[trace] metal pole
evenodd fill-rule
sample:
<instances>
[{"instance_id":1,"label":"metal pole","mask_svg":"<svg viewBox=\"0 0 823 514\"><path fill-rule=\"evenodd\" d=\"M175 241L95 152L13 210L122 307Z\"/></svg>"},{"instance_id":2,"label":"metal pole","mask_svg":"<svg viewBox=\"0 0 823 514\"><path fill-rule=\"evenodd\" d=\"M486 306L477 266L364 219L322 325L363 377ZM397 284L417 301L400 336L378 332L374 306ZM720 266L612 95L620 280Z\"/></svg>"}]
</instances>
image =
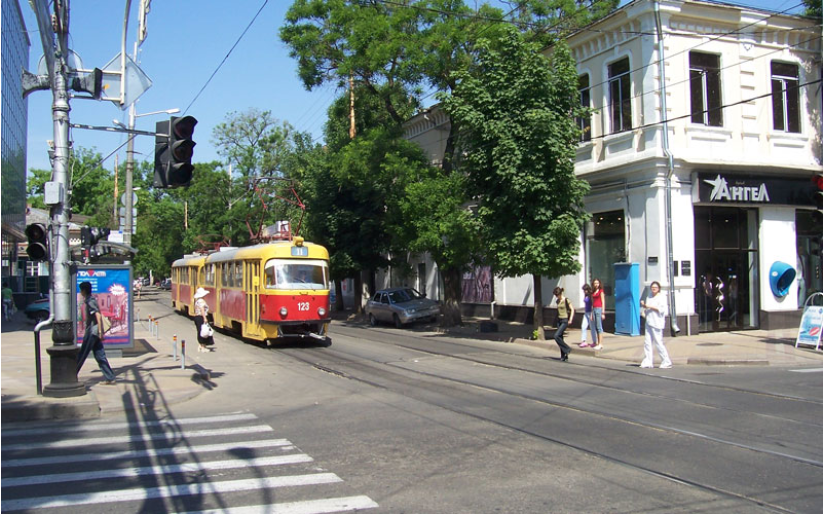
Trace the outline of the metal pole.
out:
<instances>
[{"instance_id":1,"label":"metal pole","mask_svg":"<svg viewBox=\"0 0 823 514\"><path fill-rule=\"evenodd\" d=\"M36 383L36 389L38 395L42 395L42 379L40 341L40 332L35 330L34 334L35 350L35 361Z\"/></svg>"},{"instance_id":2,"label":"metal pole","mask_svg":"<svg viewBox=\"0 0 823 514\"><path fill-rule=\"evenodd\" d=\"M73 317L71 311L71 278L69 240L70 186L68 174L69 150L69 114L70 110L67 86L68 19L67 4L55 2L55 18L59 31L57 35L58 48L54 55L53 82L52 86L53 98L54 152L52 181L57 183L63 192L61 200L51 208L51 222L50 239L52 287L51 296L54 308L54 319L52 337L54 345L46 350L50 356L51 383L44 388L43 395L50 397L70 397L86 395L85 386L77 381L76 359L78 350L75 344ZM44 48L45 53L52 50Z\"/></svg>"}]
</instances>

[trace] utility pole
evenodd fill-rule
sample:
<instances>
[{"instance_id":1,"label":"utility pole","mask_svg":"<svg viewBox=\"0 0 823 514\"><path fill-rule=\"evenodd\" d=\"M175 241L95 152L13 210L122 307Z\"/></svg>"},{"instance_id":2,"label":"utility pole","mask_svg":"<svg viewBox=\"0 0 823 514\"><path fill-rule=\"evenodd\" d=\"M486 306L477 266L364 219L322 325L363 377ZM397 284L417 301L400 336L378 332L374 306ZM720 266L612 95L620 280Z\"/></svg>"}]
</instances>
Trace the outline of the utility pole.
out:
<instances>
[{"instance_id":1,"label":"utility pole","mask_svg":"<svg viewBox=\"0 0 823 514\"><path fill-rule=\"evenodd\" d=\"M47 349L50 359L51 383L44 387L42 395L52 397L72 397L86 395L85 385L77 381L77 348L75 343L74 324L71 308L71 279L69 239L69 215L70 205L68 176L69 146L69 116L70 108L67 88L68 24L69 16L67 4L63 2L54 2L54 22L48 15L47 0L35 0L34 4L47 62L52 61L53 68L49 71L53 96L52 112L54 129L54 148L52 181L55 194L51 208L50 250L52 255L51 266L51 295L53 310L52 336L53 346ZM48 36L52 33L52 26L55 33L56 48Z\"/></svg>"}]
</instances>

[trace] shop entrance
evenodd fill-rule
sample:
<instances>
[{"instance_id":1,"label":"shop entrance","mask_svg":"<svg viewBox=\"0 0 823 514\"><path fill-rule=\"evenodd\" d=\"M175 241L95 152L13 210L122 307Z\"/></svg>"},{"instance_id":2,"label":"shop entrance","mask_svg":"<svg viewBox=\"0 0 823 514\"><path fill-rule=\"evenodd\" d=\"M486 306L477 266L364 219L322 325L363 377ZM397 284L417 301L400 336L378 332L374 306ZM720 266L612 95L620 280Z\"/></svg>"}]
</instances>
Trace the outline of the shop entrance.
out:
<instances>
[{"instance_id":1,"label":"shop entrance","mask_svg":"<svg viewBox=\"0 0 823 514\"><path fill-rule=\"evenodd\" d=\"M704 332L750 329L759 327L757 231L757 210L722 207L695 207L695 242L696 260L695 309L699 317L699 331Z\"/></svg>"}]
</instances>

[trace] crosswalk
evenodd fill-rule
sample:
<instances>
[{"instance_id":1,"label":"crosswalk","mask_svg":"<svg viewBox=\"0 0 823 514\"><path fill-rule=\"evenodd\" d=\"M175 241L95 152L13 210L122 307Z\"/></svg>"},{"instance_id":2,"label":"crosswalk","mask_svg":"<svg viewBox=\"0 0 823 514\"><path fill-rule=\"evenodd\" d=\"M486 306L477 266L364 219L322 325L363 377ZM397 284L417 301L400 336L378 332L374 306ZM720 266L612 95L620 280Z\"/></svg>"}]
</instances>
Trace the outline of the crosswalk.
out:
<instances>
[{"instance_id":1,"label":"crosswalk","mask_svg":"<svg viewBox=\"0 0 823 514\"><path fill-rule=\"evenodd\" d=\"M29 424L2 428L2 471L0 509L4 512L20 511L85 512L165 512L250 514L255 513L304 514L346 512L377 508L378 504L365 495L352 495L339 476L318 466L312 457L302 452L288 440L274 436L274 430L250 413L233 413L218 416L115 422L93 422Z\"/></svg>"}]
</instances>

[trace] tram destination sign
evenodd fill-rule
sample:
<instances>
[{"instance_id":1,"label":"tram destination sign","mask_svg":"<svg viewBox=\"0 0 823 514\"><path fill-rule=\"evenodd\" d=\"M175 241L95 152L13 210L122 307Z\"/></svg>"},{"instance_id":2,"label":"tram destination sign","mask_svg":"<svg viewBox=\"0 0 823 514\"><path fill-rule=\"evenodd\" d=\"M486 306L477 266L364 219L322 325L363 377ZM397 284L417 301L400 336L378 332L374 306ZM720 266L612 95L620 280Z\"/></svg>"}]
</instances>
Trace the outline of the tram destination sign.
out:
<instances>
[{"instance_id":1,"label":"tram destination sign","mask_svg":"<svg viewBox=\"0 0 823 514\"><path fill-rule=\"evenodd\" d=\"M768 176L729 174L715 172L697 173L697 187L693 189L693 203L730 204L769 204L774 205L813 206L812 189L809 179Z\"/></svg>"}]
</instances>

